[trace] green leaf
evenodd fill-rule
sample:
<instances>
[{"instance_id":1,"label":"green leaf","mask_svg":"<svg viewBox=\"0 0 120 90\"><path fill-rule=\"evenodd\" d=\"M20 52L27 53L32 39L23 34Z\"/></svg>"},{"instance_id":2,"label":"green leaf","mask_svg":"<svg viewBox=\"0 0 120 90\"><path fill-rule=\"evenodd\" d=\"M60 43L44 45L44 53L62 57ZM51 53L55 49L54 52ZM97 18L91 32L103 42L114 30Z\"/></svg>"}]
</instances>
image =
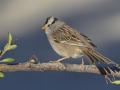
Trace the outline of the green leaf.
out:
<instances>
[{"instance_id":1,"label":"green leaf","mask_svg":"<svg viewBox=\"0 0 120 90\"><path fill-rule=\"evenodd\" d=\"M4 51L6 51L9 45L8 42L4 47Z\"/></svg>"},{"instance_id":2,"label":"green leaf","mask_svg":"<svg viewBox=\"0 0 120 90\"><path fill-rule=\"evenodd\" d=\"M12 36L9 32L8 34L8 44L10 45L12 41Z\"/></svg>"},{"instance_id":3,"label":"green leaf","mask_svg":"<svg viewBox=\"0 0 120 90\"><path fill-rule=\"evenodd\" d=\"M18 47L16 46L18 45L12 45L8 47L7 50L12 50Z\"/></svg>"},{"instance_id":4,"label":"green leaf","mask_svg":"<svg viewBox=\"0 0 120 90\"><path fill-rule=\"evenodd\" d=\"M12 58L6 58L0 61L1 62L13 62L15 60Z\"/></svg>"},{"instance_id":5,"label":"green leaf","mask_svg":"<svg viewBox=\"0 0 120 90\"><path fill-rule=\"evenodd\" d=\"M0 77L4 77L4 75L1 71L0 73Z\"/></svg>"},{"instance_id":6,"label":"green leaf","mask_svg":"<svg viewBox=\"0 0 120 90\"><path fill-rule=\"evenodd\" d=\"M110 83L114 84L120 84L120 80L116 80Z\"/></svg>"}]
</instances>

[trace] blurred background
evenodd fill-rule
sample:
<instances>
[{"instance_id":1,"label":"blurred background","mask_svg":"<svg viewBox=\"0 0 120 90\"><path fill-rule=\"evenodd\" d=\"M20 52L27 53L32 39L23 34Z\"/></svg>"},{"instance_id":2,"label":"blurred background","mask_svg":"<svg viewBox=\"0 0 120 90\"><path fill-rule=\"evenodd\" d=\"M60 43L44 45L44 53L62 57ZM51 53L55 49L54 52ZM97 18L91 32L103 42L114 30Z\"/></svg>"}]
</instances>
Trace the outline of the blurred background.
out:
<instances>
[{"instance_id":1,"label":"blurred background","mask_svg":"<svg viewBox=\"0 0 120 90\"><path fill-rule=\"evenodd\" d=\"M12 35L14 39L18 38L18 41L14 42L18 45L18 48L12 51L6 53L2 58L8 57L12 57L15 58L15 63L20 62L20 63L28 61L29 59L32 55L36 55L40 61L41 62L47 62L61 58L62 57L55 53L49 44L45 33L44 30L41 30L42 25L44 25L45 21L48 16L52 16L57 17L64 21L69 25L74 28L78 30L82 33L88 36L98 47L96 50L105 56L118 63L120 63L119 57L120 58L119 52L120 50L119 43L120 45L120 1L118 0L48 0L0 0L0 49L4 49L3 48L7 41L7 35L9 31ZM1 90L14 90L20 90L24 89L28 90L38 90L36 89L45 90L78 90L83 89L100 90L104 89L105 90L115 90L120 88L120 86L116 85L106 84L106 82L103 76L95 74L85 73L66 72L54 71L47 71L43 72L25 72L5 73L5 78L0 78L0 86ZM81 62L81 58L77 59L67 59L61 62L66 63L71 63L80 64ZM85 59L85 64L89 64L88 60ZM97 65L102 67L102 64ZM104 66L108 66L105 63Z\"/></svg>"}]
</instances>

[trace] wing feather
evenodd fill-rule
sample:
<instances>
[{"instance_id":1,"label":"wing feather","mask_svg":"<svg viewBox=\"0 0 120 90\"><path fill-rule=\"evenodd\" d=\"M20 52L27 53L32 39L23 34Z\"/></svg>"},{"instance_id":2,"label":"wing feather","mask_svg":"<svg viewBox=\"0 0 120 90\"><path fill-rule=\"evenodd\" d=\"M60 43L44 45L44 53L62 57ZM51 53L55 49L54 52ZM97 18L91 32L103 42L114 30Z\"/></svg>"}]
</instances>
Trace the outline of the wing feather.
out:
<instances>
[{"instance_id":1,"label":"wing feather","mask_svg":"<svg viewBox=\"0 0 120 90\"><path fill-rule=\"evenodd\" d=\"M70 27L66 25L63 25L63 26L59 28L59 29L54 32L53 33L52 35L54 39L54 41L61 43L68 44L69 45L73 45L87 47L92 48L93 47L97 47L91 42L93 41L86 36L82 34Z\"/></svg>"}]
</instances>

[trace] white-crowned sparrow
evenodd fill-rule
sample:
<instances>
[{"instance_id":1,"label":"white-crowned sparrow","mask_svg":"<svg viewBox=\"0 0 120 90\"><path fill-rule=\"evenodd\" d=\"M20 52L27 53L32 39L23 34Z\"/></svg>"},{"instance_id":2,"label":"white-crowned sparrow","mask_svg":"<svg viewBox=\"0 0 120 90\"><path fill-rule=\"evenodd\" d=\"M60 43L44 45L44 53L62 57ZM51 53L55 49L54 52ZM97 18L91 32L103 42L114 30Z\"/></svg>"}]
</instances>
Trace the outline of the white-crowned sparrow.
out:
<instances>
[{"instance_id":1,"label":"white-crowned sparrow","mask_svg":"<svg viewBox=\"0 0 120 90\"><path fill-rule=\"evenodd\" d=\"M66 24L65 22L57 18L52 17L48 17L46 21L44 26L42 28L46 33L49 41L52 47L59 55L63 56L64 57L57 60L58 62L67 58L75 58L82 57L84 55L87 57L91 65L92 64L100 63L100 61L108 64L114 64L116 63L111 60L105 57L94 50L93 47L96 47L89 38L81 33L80 33Z\"/></svg>"}]
</instances>

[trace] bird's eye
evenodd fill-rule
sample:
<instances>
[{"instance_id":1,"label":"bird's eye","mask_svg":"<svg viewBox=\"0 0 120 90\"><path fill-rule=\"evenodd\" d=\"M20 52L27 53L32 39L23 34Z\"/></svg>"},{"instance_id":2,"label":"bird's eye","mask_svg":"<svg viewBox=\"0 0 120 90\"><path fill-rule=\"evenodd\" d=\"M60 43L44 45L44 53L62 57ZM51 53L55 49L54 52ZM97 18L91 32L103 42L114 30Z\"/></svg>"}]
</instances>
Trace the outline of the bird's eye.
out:
<instances>
[{"instance_id":1,"label":"bird's eye","mask_svg":"<svg viewBox=\"0 0 120 90\"><path fill-rule=\"evenodd\" d=\"M49 23L48 28L50 25Z\"/></svg>"}]
</instances>

